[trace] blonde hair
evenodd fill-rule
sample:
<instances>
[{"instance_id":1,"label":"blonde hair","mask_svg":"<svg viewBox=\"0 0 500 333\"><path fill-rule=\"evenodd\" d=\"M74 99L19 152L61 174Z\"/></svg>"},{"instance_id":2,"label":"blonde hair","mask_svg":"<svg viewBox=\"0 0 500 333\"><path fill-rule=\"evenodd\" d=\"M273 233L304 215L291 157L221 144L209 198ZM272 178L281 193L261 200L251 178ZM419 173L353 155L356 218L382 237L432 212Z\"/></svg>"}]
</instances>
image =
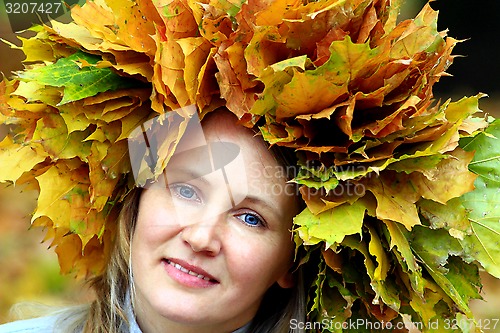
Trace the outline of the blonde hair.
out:
<instances>
[{"instance_id":1,"label":"blonde hair","mask_svg":"<svg viewBox=\"0 0 500 333\"><path fill-rule=\"evenodd\" d=\"M114 246L110 259L103 274L93 279L90 283L96 294L96 299L90 305L86 321L82 331L85 333L116 333L123 332L124 328L129 325L126 313L128 308L131 306L129 296L132 290L133 285L130 261L130 251L132 235L135 227L141 189L133 189L124 202L118 221L118 228Z\"/></svg>"}]
</instances>

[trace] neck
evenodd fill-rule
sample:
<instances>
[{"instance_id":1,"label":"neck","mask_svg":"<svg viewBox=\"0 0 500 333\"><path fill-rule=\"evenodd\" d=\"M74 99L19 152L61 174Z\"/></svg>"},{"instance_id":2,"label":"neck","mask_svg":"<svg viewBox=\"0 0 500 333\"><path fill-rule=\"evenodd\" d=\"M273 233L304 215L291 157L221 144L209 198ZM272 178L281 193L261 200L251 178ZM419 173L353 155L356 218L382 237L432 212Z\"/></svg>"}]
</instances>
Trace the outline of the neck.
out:
<instances>
[{"instance_id":1,"label":"neck","mask_svg":"<svg viewBox=\"0 0 500 333\"><path fill-rule=\"evenodd\" d=\"M233 321L229 320L222 323L216 323L208 325L204 324L195 324L179 322L167 319L156 312L148 310L148 307L146 307L142 305L135 306L135 312L137 324L140 328L142 333L162 333L166 332L187 333L197 333L201 332L208 333L231 333L237 331L240 333L244 333L245 331L244 327L249 326L250 317L247 323L240 323L235 320Z\"/></svg>"}]
</instances>

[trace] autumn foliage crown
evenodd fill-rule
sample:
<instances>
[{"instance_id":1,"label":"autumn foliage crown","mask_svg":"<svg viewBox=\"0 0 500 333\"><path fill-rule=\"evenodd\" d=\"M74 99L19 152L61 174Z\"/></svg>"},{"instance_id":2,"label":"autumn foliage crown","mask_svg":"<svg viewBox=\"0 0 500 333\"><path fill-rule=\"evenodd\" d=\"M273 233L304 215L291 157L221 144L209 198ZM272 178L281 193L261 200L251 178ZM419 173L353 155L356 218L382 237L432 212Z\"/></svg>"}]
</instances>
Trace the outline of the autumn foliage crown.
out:
<instances>
[{"instance_id":1,"label":"autumn foliage crown","mask_svg":"<svg viewBox=\"0 0 500 333\"><path fill-rule=\"evenodd\" d=\"M494 139L499 127L477 116L479 95L455 101L435 102L432 89L453 61L452 50L457 41L437 29L437 13L427 4L415 19L398 22L399 2L390 0L266 1L94 0L72 9L73 23L64 24L57 22L32 28L35 36L21 39L27 69L0 83L0 119L12 129L0 144L0 182L21 184L39 191L38 204L32 219L34 225L46 227L58 254L62 271L83 276L101 274L110 251L119 203L134 186L126 140L134 128L160 114L177 111L181 120L161 145L151 176L161 173L192 114L188 106L195 105L200 116L224 106L239 117L242 125L258 128L266 142L295 150L299 171L295 178L308 207L293 220L297 248L304 253L301 263L310 273L309 315L312 320L343 323L356 317L397 324L404 318L424 323L451 318L465 319L475 325L467 302L479 296L478 266L500 278L499 251L498 209L493 202L491 183L498 187L499 168ZM330 326L324 331L343 331ZM363 191L346 191L353 186Z\"/></svg>"}]
</instances>

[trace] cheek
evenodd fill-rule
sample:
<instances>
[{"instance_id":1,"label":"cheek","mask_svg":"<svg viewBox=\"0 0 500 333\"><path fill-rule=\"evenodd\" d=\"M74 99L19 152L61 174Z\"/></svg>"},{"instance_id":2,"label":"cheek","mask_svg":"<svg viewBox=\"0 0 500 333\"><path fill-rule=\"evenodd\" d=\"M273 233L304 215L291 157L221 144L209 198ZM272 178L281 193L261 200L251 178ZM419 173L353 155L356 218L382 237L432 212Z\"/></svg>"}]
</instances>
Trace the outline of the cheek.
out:
<instances>
[{"instance_id":1,"label":"cheek","mask_svg":"<svg viewBox=\"0 0 500 333\"><path fill-rule=\"evenodd\" d=\"M132 257L135 253L138 257L140 252L144 256L146 251L151 251L159 247L165 242L175 236L178 231L173 219L162 209L144 209L144 206L140 205L135 228L132 239Z\"/></svg>"},{"instance_id":2,"label":"cheek","mask_svg":"<svg viewBox=\"0 0 500 333\"><path fill-rule=\"evenodd\" d=\"M293 244L291 244L290 239L284 238L277 240L269 239L265 238L265 240L251 240L243 242L235 242L230 251L226 251L228 267L233 278L237 283L247 287L250 286L261 285L267 289L283 275L287 272L292 262L293 248Z\"/></svg>"},{"instance_id":3,"label":"cheek","mask_svg":"<svg viewBox=\"0 0 500 333\"><path fill-rule=\"evenodd\" d=\"M175 236L175 228L171 225L166 225L159 222L168 222L156 214L145 214L140 212L137 218L136 227L132 236L131 251L131 266L134 277L134 281L138 290L145 294L148 293L149 286L159 283L158 277L155 273L159 267L158 264L165 254L165 244Z\"/></svg>"}]
</instances>

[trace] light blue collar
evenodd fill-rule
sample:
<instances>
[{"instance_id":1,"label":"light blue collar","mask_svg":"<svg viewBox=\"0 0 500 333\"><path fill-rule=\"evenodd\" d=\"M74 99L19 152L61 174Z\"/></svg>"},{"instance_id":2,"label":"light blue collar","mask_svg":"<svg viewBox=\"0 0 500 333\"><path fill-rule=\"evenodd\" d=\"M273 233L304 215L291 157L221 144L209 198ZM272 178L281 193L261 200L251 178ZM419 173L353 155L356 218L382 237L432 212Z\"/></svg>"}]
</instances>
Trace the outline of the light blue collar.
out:
<instances>
[{"instance_id":1,"label":"light blue collar","mask_svg":"<svg viewBox=\"0 0 500 333\"><path fill-rule=\"evenodd\" d=\"M136 317L133 310L132 303L130 297L130 296L127 292L126 303L126 314L129 325L128 329L129 330L124 332L133 333L142 333L142 332L136 320Z\"/></svg>"}]
</instances>

